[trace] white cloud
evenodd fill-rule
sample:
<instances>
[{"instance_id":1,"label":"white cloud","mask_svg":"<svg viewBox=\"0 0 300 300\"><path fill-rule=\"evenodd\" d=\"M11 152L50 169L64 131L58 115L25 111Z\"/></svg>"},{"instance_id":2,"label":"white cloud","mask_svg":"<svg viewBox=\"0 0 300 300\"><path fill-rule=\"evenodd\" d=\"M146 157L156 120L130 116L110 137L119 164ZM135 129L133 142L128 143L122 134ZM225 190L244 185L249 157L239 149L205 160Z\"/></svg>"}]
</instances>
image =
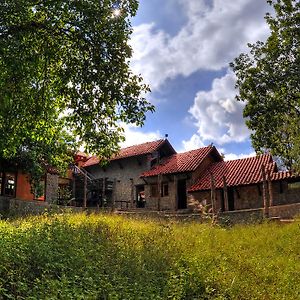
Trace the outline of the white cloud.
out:
<instances>
[{"instance_id":1,"label":"white cloud","mask_svg":"<svg viewBox=\"0 0 300 300\"><path fill-rule=\"evenodd\" d=\"M229 72L224 77L213 79L212 88L210 91L202 91L198 92L195 98L193 106L191 107L189 111L195 121L195 125L197 126L199 139L204 143L204 141L213 142L220 145L232 142L242 142L249 138L250 133L244 122L243 113L244 103L235 100L236 91L234 87L235 83L235 77L233 73Z\"/></svg>"},{"instance_id":2,"label":"white cloud","mask_svg":"<svg viewBox=\"0 0 300 300\"><path fill-rule=\"evenodd\" d=\"M255 152L251 152L247 154L241 153L243 154L237 154L231 153L225 154L225 158L224 159L225 161L232 160L240 159L245 158L252 157L256 156L256 153Z\"/></svg>"},{"instance_id":3,"label":"white cloud","mask_svg":"<svg viewBox=\"0 0 300 300\"><path fill-rule=\"evenodd\" d=\"M179 152L183 152L197 149L205 146L203 142L199 136L200 135L194 134L191 138L190 140L186 141L182 141L183 147Z\"/></svg>"},{"instance_id":4,"label":"white cloud","mask_svg":"<svg viewBox=\"0 0 300 300\"><path fill-rule=\"evenodd\" d=\"M188 76L199 70L218 70L227 66L238 54L247 50L247 43L265 39L269 31L264 19L265 11L270 10L265 1L259 0L242 0L230 1L216 0L212 1L198 0L177 0L182 7L182 12L186 13L187 21L178 34L173 37L162 30L156 30L154 23L150 24L143 24L134 28L131 44L134 50L134 54L132 62L132 67L135 72L142 74L146 82L150 84L153 90L157 89L168 79L172 79L179 75Z\"/></svg>"},{"instance_id":5,"label":"white cloud","mask_svg":"<svg viewBox=\"0 0 300 300\"><path fill-rule=\"evenodd\" d=\"M157 131L153 132L142 132L140 127L130 124L122 124L122 126L124 130L125 141L120 145L122 148L134 145L152 141L157 140L161 138L161 134Z\"/></svg>"}]
</instances>

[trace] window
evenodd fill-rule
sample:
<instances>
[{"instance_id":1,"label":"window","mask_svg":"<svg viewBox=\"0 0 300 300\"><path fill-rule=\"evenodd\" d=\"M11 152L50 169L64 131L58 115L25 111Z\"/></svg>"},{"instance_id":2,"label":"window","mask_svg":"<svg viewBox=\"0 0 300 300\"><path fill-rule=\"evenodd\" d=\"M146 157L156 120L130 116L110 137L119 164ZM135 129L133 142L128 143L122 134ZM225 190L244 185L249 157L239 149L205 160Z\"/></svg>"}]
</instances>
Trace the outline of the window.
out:
<instances>
[{"instance_id":1,"label":"window","mask_svg":"<svg viewBox=\"0 0 300 300\"><path fill-rule=\"evenodd\" d=\"M6 172L5 177L4 195L5 196L12 196L12 198L15 194L15 175L10 173L7 173Z\"/></svg>"},{"instance_id":2,"label":"window","mask_svg":"<svg viewBox=\"0 0 300 300\"><path fill-rule=\"evenodd\" d=\"M168 187L168 183L162 183L162 197L168 196L169 194Z\"/></svg>"},{"instance_id":3,"label":"window","mask_svg":"<svg viewBox=\"0 0 300 300\"><path fill-rule=\"evenodd\" d=\"M150 186L150 193L151 197L158 197L158 185L156 184L154 184Z\"/></svg>"}]
</instances>

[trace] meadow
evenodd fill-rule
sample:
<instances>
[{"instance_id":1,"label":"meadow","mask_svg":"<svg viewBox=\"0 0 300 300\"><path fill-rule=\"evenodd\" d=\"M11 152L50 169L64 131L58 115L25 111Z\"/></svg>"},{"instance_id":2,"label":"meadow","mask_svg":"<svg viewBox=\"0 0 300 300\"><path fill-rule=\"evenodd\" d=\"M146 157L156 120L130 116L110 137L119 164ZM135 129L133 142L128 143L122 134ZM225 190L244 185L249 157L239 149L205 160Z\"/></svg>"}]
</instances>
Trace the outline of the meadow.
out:
<instances>
[{"instance_id":1,"label":"meadow","mask_svg":"<svg viewBox=\"0 0 300 300\"><path fill-rule=\"evenodd\" d=\"M46 215L0 221L0 299L164 299L300 299L300 221L287 225L269 224L243 225L226 228L209 224L167 222L127 219L120 216L74 214Z\"/></svg>"}]
</instances>

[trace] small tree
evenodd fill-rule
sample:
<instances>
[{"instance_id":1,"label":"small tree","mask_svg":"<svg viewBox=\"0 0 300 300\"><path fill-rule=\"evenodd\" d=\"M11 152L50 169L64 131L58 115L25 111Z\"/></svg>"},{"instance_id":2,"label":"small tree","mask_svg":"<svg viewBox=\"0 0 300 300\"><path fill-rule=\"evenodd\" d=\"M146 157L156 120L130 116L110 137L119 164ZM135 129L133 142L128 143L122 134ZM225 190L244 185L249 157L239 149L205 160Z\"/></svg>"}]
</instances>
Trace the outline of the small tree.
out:
<instances>
[{"instance_id":1,"label":"small tree","mask_svg":"<svg viewBox=\"0 0 300 300\"><path fill-rule=\"evenodd\" d=\"M31 163L29 169L37 171L46 162L55 166L61 166L68 149L83 145L88 152L97 154L104 158L108 158L117 151L119 142L123 139L121 122L143 125L146 111L153 111L154 107L145 100L143 94L149 90L142 82L142 77L132 74L128 63L132 53L128 40L132 31L130 17L135 15L138 7L137 0L93 0L87 1L67 0L10 0L0 2L0 158L12 158L29 156Z\"/></svg>"},{"instance_id":2,"label":"small tree","mask_svg":"<svg viewBox=\"0 0 300 300\"><path fill-rule=\"evenodd\" d=\"M300 3L296 0L269 0L268 2L274 9L275 14L267 14L265 18L270 28L270 35L265 43L261 42L254 44L249 44L250 50L250 54L242 54L234 60L231 66L236 74L237 80L236 86L239 90L239 94L237 100L245 102L244 116L246 119L246 123L252 132L251 137L254 149L258 152L270 151L274 155L278 156L288 168L292 168L300 170L300 141L299 137L300 127Z\"/></svg>"}]
</instances>

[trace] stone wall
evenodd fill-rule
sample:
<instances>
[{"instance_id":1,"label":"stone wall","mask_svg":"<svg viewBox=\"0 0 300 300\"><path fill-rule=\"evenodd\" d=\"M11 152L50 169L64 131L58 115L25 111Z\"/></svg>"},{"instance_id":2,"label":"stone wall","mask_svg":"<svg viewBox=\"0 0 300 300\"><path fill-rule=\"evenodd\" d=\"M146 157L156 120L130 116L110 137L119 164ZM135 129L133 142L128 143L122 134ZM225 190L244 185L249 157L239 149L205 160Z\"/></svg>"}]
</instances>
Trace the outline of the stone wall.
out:
<instances>
[{"instance_id":1,"label":"stone wall","mask_svg":"<svg viewBox=\"0 0 300 300\"><path fill-rule=\"evenodd\" d=\"M234 203L234 210L240 210L262 208L263 206L263 187L261 183L257 184L233 187ZM295 203L300 203L300 188L291 188L291 184L286 181L279 182L272 182L273 206ZM211 201L211 190L201 191L190 193L188 199L188 204L191 209L197 209L199 203L203 205L210 205ZM222 204L223 198L222 196L223 190L219 188L216 192L216 206L217 210L222 210Z\"/></svg>"},{"instance_id":2,"label":"stone wall","mask_svg":"<svg viewBox=\"0 0 300 300\"><path fill-rule=\"evenodd\" d=\"M114 196L116 209L122 205L119 201L127 201L135 207L137 199L136 190L136 186L145 185L145 183L140 177L141 173L145 171L150 169L150 162L147 158L147 156L143 156L141 157L130 157L125 159L115 160L112 161L104 168L99 165L90 166L86 168L88 172L92 174L95 178L107 178L108 180L115 181L115 191Z\"/></svg>"},{"instance_id":3,"label":"stone wall","mask_svg":"<svg viewBox=\"0 0 300 300\"><path fill-rule=\"evenodd\" d=\"M52 203L56 203L58 198L58 181L59 177L57 174L53 174L47 173L46 175L45 194L45 201L51 204Z\"/></svg>"},{"instance_id":4,"label":"stone wall","mask_svg":"<svg viewBox=\"0 0 300 300\"><path fill-rule=\"evenodd\" d=\"M291 204L281 205L273 206L269 208L269 213L270 217L288 218L292 218L296 216L300 216L300 203L293 203Z\"/></svg>"},{"instance_id":5,"label":"stone wall","mask_svg":"<svg viewBox=\"0 0 300 300\"><path fill-rule=\"evenodd\" d=\"M156 184L158 189L158 181L157 183L158 178L157 177L149 178L146 179L148 183L145 187L145 191L146 207L147 209L158 210L176 210L177 203L176 202L176 196L177 190L175 181L173 175L168 176L170 177L164 176L162 178L162 183L167 184L168 184L168 195L166 196L160 196L154 197L151 193L151 186Z\"/></svg>"}]
</instances>

